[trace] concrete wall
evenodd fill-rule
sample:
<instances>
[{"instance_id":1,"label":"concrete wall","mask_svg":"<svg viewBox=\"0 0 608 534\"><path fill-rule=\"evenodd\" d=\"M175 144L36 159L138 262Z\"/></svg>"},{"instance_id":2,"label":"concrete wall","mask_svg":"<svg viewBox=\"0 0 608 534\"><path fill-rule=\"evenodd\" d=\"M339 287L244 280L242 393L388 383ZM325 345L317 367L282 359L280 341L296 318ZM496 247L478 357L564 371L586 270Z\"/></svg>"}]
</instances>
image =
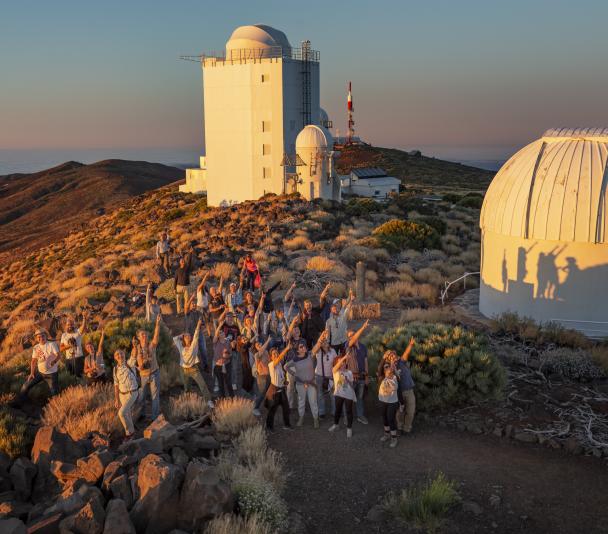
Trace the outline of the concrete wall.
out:
<instances>
[{"instance_id":1,"label":"concrete wall","mask_svg":"<svg viewBox=\"0 0 608 534\"><path fill-rule=\"evenodd\" d=\"M226 62L207 59L203 64L204 112L206 148L208 202L210 206L224 205L258 198L268 192L283 193L283 168L280 164L285 152L295 153L295 139L302 126L302 62L279 58L265 58L256 60ZM316 124L319 116L319 63L311 63L311 114ZM270 152L264 155L264 144Z\"/></svg>"},{"instance_id":2,"label":"concrete wall","mask_svg":"<svg viewBox=\"0 0 608 534\"><path fill-rule=\"evenodd\" d=\"M579 330L593 337L608 337L608 244L602 244L549 241L507 236L484 231L482 237L481 280L479 309L484 316L491 317L509 311L530 317L540 322L557 321L567 327Z\"/></svg>"}]
</instances>

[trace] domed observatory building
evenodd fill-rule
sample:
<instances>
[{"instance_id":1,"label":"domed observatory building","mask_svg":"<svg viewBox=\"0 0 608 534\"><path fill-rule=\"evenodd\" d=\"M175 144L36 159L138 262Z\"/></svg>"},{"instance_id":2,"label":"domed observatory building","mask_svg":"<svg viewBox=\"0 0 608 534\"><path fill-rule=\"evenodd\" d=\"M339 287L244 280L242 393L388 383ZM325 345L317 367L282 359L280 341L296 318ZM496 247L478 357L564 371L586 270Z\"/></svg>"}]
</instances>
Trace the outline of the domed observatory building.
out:
<instances>
[{"instance_id":1,"label":"domed observatory building","mask_svg":"<svg viewBox=\"0 0 608 534\"><path fill-rule=\"evenodd\" d=\"M608 129L550 129L539 139L520 150L504 164L493 180L485 196L480 219L482 237L481 276L479 310L489 318L505 312L515 312L542 322L552 321L580 331L592 337L608 337L608 231L606 190L608 181Z\"/></svg>"},{"instance_id":2,"label":"domed observatory building","mask_svg":"<svg viewBox=\"0 0 608 534\"><path fill-rule=\"evenodd\" d=\"M297 165L297 173L290 192L300 192L303 197L309 200L320 198L340 200L340 182L335 171L334 162L333 139L329 131L322 127L314 125L307 125L298 135L296 139L296 152L299 165Z\"/></svg>"}]
</instances>

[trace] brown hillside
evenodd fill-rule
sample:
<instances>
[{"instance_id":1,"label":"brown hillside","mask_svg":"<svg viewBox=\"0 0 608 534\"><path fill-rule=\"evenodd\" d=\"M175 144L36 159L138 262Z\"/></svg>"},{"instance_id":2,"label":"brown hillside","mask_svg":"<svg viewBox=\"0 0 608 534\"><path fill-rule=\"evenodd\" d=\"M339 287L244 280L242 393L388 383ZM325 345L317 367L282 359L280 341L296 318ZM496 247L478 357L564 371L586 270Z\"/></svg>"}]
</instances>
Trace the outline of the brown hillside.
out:
<instances>
[{"instance_id":1,"label":"brown hillside","mask_svg":"<svg viewBox=\"0 0 608 534\"><path fill-rule=\"evenodd\" d=\"M174 167L140 161L128 161L111 159L87 165L72 161L44 171L28 174L13 174L0 176L0 263L9 250L30 250L64 237L70 231L109 207L126 199L163 186L183 178L184 171Z\"/></svg>"},{"instance_id":2,"label":"brown hillside","mask_svg":"<svg viewBox=\"0 0 608 534\"><path fill-rule=\"evenodd\" d=\"M348 174L352 168L376 166L383 168L391 175L400 179L404 185L412 184L424 186L453 188L471 190L485 191L494 175L493 172L461 164L424 156L425 155L410 155L406 152L395 149L353 145L344 147L341 151L337 166L338 172L342 174Z\"/></svg>"}]
</instances>

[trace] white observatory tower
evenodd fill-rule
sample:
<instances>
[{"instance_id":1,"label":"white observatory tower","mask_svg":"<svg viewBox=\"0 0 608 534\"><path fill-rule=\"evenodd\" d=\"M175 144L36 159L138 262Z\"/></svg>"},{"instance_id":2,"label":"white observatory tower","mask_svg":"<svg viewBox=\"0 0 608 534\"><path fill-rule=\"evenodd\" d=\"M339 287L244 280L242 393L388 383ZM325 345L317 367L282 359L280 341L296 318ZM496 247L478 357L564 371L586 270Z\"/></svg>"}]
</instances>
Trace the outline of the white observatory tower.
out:
<instances>
[{"instance_id":1,"label":"white observatory tower","mask_svg":"<svg viewBox=\"0 0 608 534\"><path fill-rule=\"evenodd\" d=\"M198 187L193 182L181 187L183 191L195 192L206 187L209 206L221 206L259 198L267 193L281 194L288 191L287 176L295 176L300 169L295 168L296 138L301 130L308 125L319 125L323 117L320 106L319 65L319 52L311 49L309 41L304 41L301 48L293 48L284 33L266 25L257 24L239 27L232 34L226 45L225 53L204 55L196 59L202 62L204 99L205 157L201 161L202 169L189 171L197 175Z\"/></svg>"}]
</instances>

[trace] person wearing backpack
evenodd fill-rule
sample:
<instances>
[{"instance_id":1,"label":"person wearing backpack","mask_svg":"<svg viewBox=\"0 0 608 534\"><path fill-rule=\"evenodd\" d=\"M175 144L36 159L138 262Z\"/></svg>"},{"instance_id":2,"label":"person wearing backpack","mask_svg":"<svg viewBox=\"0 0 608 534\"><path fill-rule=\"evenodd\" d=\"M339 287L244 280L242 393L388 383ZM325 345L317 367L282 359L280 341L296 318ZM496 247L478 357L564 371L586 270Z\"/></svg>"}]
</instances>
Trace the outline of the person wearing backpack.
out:
<instances>
[{"instance_id":1,"label":"person wearing backpack","mask_svg":"<svg viewBox=\"0 0 608 534\"><path fill-rule=\"evenodd\" d=\"M131 440L134 434L133 413L133 409L139 397L139 390L136 370L128 364L123 350L118 350L114 353L114 357L116 364L113 370L113 376L115 399L115 406L118 410L118 416L125 430L125 441Z\"/></svg>"},{"instance_id":2,"label":"person wearing backpack","mask_svg":"<svg viewBox=\"0 0 608 534\"><path fill-rule=\"evenodd\" d=\"M398 389L399 385L398 379L395 373L395 363L390 363L387 361L383 367L383 378L379 385L378 394L379 400L382 407L384 434L381 438L382 443L390 440L389 447L394 448L397 444L397 432L396 415L399 405Z\"/></svg>"}]
</instances>

